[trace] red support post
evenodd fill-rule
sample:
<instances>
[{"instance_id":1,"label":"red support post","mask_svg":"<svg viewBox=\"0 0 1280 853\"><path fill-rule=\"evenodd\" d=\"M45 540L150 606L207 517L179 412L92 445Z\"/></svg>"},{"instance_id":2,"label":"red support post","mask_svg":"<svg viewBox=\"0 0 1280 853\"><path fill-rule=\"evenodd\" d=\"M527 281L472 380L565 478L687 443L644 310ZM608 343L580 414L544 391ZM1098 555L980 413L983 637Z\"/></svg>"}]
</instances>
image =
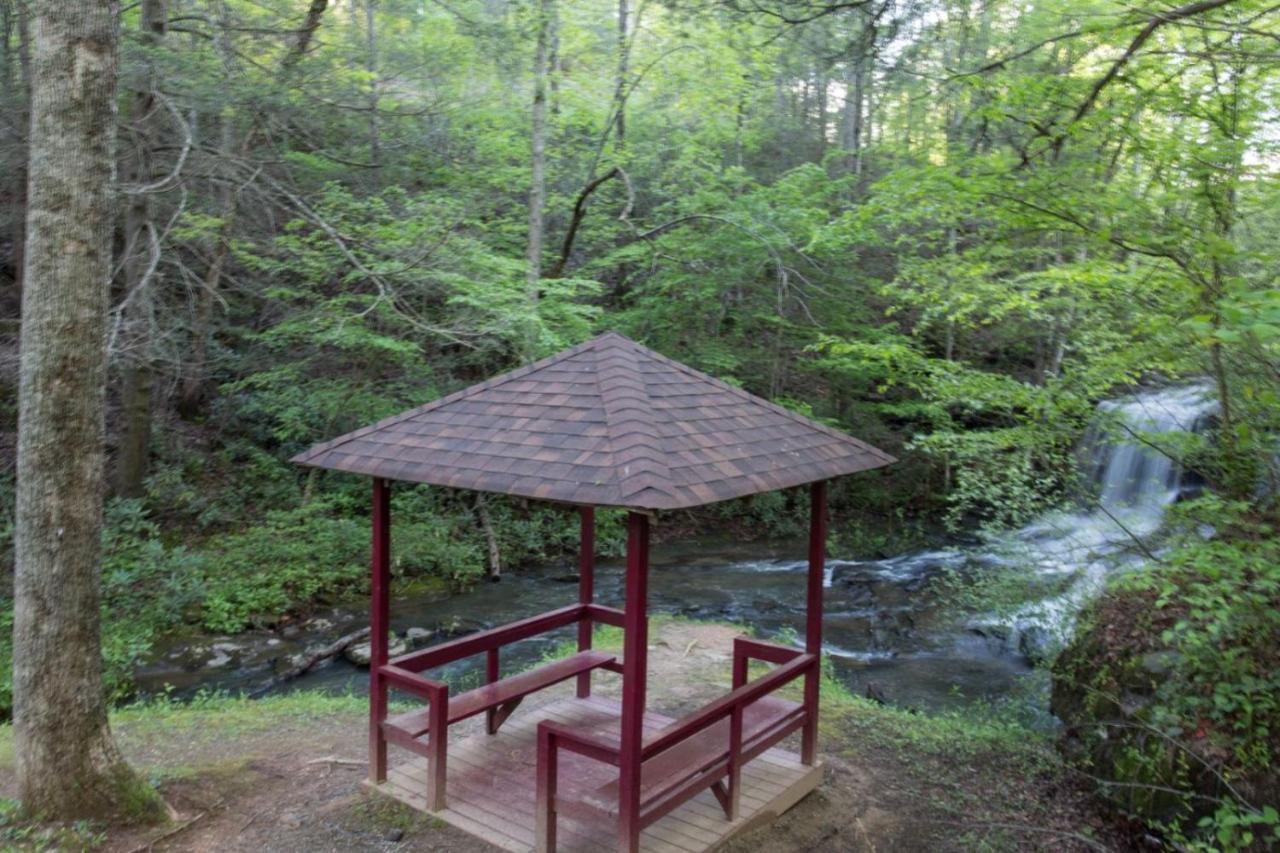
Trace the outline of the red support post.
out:
<instances>
[{"instance_id":1,"label":"red support post","mask_svg":"<svg viewBox=\"0 0 1280 853\"><path fill-rule=\"evenodd\" d=\"M492 648L486 651L486 684L493 684L500 678L499 648ZM489 708L486 712L486 732L491 735L496 734L500 725L497 708Z\"/></svg>"},{"instance_id":2,"label":"red support post","mask_svg":"<svg viewBox=\"0 0 1280 853\"><path fill-rule=\"evenodd\" d=\"M823 599L825 571L825 547L827 531L826 481L811 483L807 597L806 652L817 657L818 665L805 675L804 700L806 719L802 734L801 757L804 764L813 765L817 758L818 713L821 670Z\"/></svg>"},{"instance_id":3,"label":"red support post","mask_svg":"<svg viewBox=\"0 0 1280 853\"><path fill-rule=\"evenodd\" d=\"M556 738L552 730L544 723L538 727L537 734L536 776L535 797L535 848L538 853L554 853L556 846L556 829L557 819L555 811L558 775L558 752Z\"/></svg>"},{"instance_id":4,"label":"red support post","mask_svg":"<svg viewBox=\"0 0 1280 853\"><path fill-rule=\"evenodd\" d=\"M579 577L579 603L585 605L593 603L594 596L595 536L594 507L585 506L580 508L580 554ZM588 616L584 616L578 624L578 651L588 651L592 646L593 620ZM586 672L577 677L577 695L579 699L589 697L591 689L591 672Z\"/></svg>"},{"instance_id":5,"label":"red support post","mask_svg":"<svg viewBox=\"0 0 1280 853\"><path fill-rule=\"evenodd\" d=\"M618 847L620 853L638 853L641 828L640 817L640 791L647 667L647 596L649 545L649 517L643 513L631 512L628 517L628 530L623 659L624 666L622 691Z\"/></svg>"},{"instance_id":6,"label":"red support post","mask_svg":"<svg viewBox=\"0 0 1280 853\"><path fill-rule=\"evenodd\" d=\"M447 768L448 692L440 691L429 700L428 709L428 775L426 797L429 811L440 811L446 808L446 788Z\"/></svg>"},{"instance_id":7,"label":"red support post","mask_svg":"<svg viewBox=\"0 0 1280 853\"><path fill-rule=\"evenodd\" d=\"M372 493L371 599L370 632L370 752L369 767L370 781L376 784L385 781L387 770L387 745L381 726L387 715L388 686L379 669L388 662L389 593L390 575L390 490L386 479L374 478Z\"/></svg>"},{"instance_id":8,"label":"red support post","mask_svg":"<svg viewBox=\"0 0 1280 853\"><path fill-rule=\"evenodd\" d=\"M725 807L726 818L730 821L736 820L740 812L742 763L741 759L743 724L743 705L739 703L734 705L730 718L730 737L728 775L728 795Z\"/></svg>"}]
</instances>

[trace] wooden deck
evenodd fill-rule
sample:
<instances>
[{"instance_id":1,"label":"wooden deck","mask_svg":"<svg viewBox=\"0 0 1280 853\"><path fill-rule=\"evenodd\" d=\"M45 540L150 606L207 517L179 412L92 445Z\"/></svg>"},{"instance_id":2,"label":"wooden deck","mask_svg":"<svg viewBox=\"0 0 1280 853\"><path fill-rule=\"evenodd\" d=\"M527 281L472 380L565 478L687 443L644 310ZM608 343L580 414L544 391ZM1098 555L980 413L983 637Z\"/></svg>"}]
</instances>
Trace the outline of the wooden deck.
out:
<instances>
[{"instance_id":1,"label":"wooden deck","mask_svg":"<svg viewBox=\"0 0 1280 853\"><path fill-rule=\"evenodd\" d=\"M534 813L537 722L547 718L587 732L617 735L620 713L618 701L593 696L588 699L562 699L515 714L495 736L481 734L450 742L447 781L448 807L435 816L500 848L523 853L534 847ZM640 848L651 853L703 853L714 849L739 832L768 823L816 788L822 778L822 766L806 767L794 753L774 747L744 767L740 818L730 823L709 789L644 830ZM616 776L616 769L571 753L560 753L560 795L575 800L579 791L596 789ZM615 828L604 822L589 824L561 815L558 822L560 851L615 851ZM373 788L425 812L426 760L419 758L391 767L387 781ZM646 735L672 723L673 719L649 712L645 718Z\"/></svg>"}]
</instances>

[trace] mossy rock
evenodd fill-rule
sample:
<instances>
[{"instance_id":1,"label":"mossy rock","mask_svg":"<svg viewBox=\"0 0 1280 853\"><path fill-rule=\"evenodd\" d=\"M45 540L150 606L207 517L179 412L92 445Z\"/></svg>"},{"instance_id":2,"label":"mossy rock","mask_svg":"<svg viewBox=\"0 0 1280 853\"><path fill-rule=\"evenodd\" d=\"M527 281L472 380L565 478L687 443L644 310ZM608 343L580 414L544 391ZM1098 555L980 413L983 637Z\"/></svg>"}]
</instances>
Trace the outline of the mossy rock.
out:
<instances>
[{"instance_id":1,"label":"mossy rock","mask_svg":"<svg viewBox=\"0 0 1280 853\"><path fill-rule=\"evenodd\" d=\"M1156 608L1155 593L1147 589L1111 590L1084 611L1076 635L1052 666L1051 711L1064 723L1059 745L1066 759L1098 781L1099 793L1118 811L1152 825L1187 824L1213 811L1217 802L1231 793L1223 779L1229 775L1236 790L1264 791L1275 787L1275 773L1240 775L1233 771L1228 739L1202 727L1180 728L1167 711L1165 694L1181 657L1161 640L1164 632L1178 616L1176 608Z\"/></svg>"}]
</instances>

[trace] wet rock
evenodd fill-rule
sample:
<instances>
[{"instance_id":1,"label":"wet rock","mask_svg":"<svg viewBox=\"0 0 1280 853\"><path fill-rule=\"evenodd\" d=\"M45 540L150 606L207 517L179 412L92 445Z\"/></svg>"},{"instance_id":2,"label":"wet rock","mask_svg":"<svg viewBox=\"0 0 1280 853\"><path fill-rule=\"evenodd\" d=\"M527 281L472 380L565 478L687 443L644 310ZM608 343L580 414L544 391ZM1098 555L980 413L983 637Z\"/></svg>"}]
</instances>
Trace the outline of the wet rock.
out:
<instances>
[{"instance_id":1,"label":"wet rock","mask_svg":"<svg viewBox=\"0 0 1280 853\"><path fill-rule=\"evenodd\" d=\"M1012 631L1010 626L1006 624L989 622L971 622L966 625L966 629L972 634L987 641L988 648L992 653L999 654L1007 652Z\"/></svg>"},{"instance_id":2,"label":"wet rock","mask_svg":"<svg viewBox=\"0 0 1280 853\"><path fill-rule=\"evenodd\" d=\"M844 579L837 584L841 589L841 600L852 608L869 608L875 606L875 596L869 583L864 579Z\"/></svg>"},{"instance_id":3,"label":"wet rock","mask_svg":"<svg viewBox=\"0 0 1280 853\"><path fill-rule=\"evenodd\" d=\"M194 643L171 654L171 657L181 660L186 668L194 670L203 669L220 669L232 663L244 646L227 640L220 640L207 645L200 643Z\"/></svg>"},{"instance_id":4,"label":"wet rock","mask_svg":"<svg viewBox=\"0 0 1280 853\"><path fill-rule=\"evenodd\" d=\"M851 586L867 580L866 571L861 563L852 562L835 565L832 569L832 577L831 581L833 586Z\"/></svg>"},{"instance_id":5,"label":"wet rock","mask_svg":"<svg viewBox=\"0 0 1280 853\"><path fill-rule=\"evenodd\" d=\"M846 637L864 642L870 639L872 635L872 620L866 616L842 616L828 617L827 623L830 627L830 633L834 636Z\"/></svg>"},{"instance_id":6,"label":"wet rock","mask_svg":"<svg viewBox=\"0 0 1280 853\"><path fill-rule=\"evenodd\" d=\"M436 633L443 638L459 636L483 630L487 627L483 622L455 615L444 620L437 626Z\"/></svg>"},{"instance_id":7,"label":"wet rock","mask_svg":"<svg viewBox=\"0 0 1280 853\"><path fill-rule=\"evenodd\" d=\"M435 630L416 626L408 628L405 634L405 638L411 646L416 648L429 642L438 635Z\"/></svg>"},{"instance_id":8,"label":"wet rock","mask_svg":"<svg viewBox=\"0 0 1280 853\"><path fill-rule=\"evenodd\" d=\"M301 628L295 624L290 624L283 627L280 632L282 638L286 640L291 640L299 638L302 633Z\"/></svg>"},{"instance_id":9,"label":"wet rock","mask_svg":"<svg viewBox=\"0 0 1280 853\"><path fill-rule=\"evenodd\" d=\"M332 620L322 617L314 617L303 624L301 629L307 633L317 634L331 631L335 626Z\"/></svg>"},{"instance_id":10,"label":"wet rock","mask_svg":"<svg viewBox=\"0 0 1280 853\"><path fill-rule=\"evenodd\" d=\"M343 652L343 656L350 662L358 666L369 666L371 659L371 643L366 641L349 645ZM406 639L393 635L390 639L389 656L394 657L409 651L409 644Z\"/></svg>"},{"instance_id":11,"label":"wet rock","mask_svg":"<svg viewBox=\"0 0 1280 853\"><path fill-rule=\"evenodd\" d=\"M1037 666L1048 661L1053 657L1055 650L1055 641L1051 634L1043 627L1036 625L1029 625L1020 630L1018 640L1018 649L1031 665Z\"/></svg>"}]
</instances>

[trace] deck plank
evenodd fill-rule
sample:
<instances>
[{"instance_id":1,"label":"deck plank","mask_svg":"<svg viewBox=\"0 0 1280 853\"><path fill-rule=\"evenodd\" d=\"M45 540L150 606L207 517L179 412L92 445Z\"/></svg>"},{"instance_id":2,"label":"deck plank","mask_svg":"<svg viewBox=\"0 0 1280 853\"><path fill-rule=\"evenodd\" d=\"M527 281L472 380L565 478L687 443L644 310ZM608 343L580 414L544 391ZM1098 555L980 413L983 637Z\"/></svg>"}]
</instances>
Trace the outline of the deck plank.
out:
<instances>
[{"instance_id":1,"label":"deck plank","mask_svg":"<svg viewBox=\"0 0 1280 853\"><path fill-rule=\"evenodd\" d=\"M479 734L450 743L448 774L448 807L436 817L505 851L530 851L534 844L536 732L539 721L550 720L606 736L618 730L620 713L617 702L596 696L585 699L563 698L515 716L495 735ZM707 853L743 830L766 824L794 805L821 782L822 769L803 765L796 754L776 746L743 767L741 817L730 823L708 789L645 829L640 843L644 853ZM605 853L615 849L614 827L608 820L586 821L561 815L558 822L559 849L565 853ZM395 798L420 811L426 811L427 760L417 757L391 766L387 781L370 788ZM576 754L561 752L560 792L573 799L616 778L616 769ZM648 735L674 722L668 717L648 711L643 722Z\"/></svg>"}]
</instances>

